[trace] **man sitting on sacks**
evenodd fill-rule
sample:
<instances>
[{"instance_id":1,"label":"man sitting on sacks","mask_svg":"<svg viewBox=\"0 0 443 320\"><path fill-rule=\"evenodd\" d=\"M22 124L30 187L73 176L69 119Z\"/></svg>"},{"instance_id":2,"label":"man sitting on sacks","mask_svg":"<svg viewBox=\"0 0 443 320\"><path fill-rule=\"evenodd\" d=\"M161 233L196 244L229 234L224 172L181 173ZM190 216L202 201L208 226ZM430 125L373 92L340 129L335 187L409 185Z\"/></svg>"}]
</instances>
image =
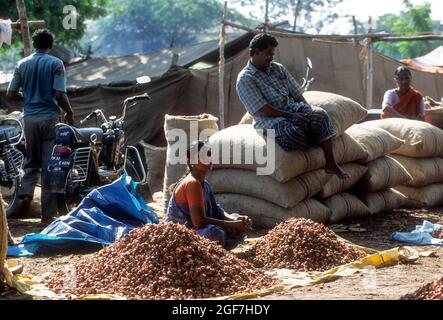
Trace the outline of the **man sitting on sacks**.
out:
<instances>
[{"instance_id":1,"label":"man sitting on sacks","mask_svg":"<svg viewBox=\"0 0 443 320\"><path fill-rule=\"evenodd\" d=\"M332 138L336 136L336 132L331 123L326 111L318 107L310 106L303 96L303 90L283 65L272 61L278 44L277 39L271 35L262 33L255 36L249 43L250 59L247 65L239 74L237 79L236 88L238 94L247 111L254 117L256 129L275 129L275 141L284 151L305 150L314 145L319 144L323 150L326 160L325 169L327 173L335 174L342 178L348 178L349 174L338 165L335 159L332 148Z\"/></svg>"},{"instance_id":2,"label":"man sitting on sacks","mask_svg":"<svg viewBox=\"0 0 443 320\"><path fill-rule=\"evenodd\" d=\"M425 114L425 100L420 92L414 89L411 85L412 75L410 70L403 66L401 66L396 69L394 76L397 86L397 88L386 91L384 95L381 118L383 119L395 117L423 121Z\"/></svg>"}]
</instances>

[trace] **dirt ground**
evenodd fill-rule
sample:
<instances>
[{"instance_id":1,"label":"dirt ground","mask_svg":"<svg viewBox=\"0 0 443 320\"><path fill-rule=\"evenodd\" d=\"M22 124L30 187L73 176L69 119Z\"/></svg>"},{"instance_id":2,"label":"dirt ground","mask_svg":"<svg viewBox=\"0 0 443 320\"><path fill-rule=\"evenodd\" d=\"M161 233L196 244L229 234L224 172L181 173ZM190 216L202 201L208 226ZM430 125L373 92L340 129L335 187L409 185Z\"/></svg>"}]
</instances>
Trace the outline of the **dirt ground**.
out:
<instances>
[{"instance_id":1,"label":"dirt ground","mask_svg":"<svg viewBox=\"0 0 443 320\"><path fill-rule=\"evenodd\" d=\"M436 252L436 257L421 257L413 264L400 264L375 270L370 275L371 282L368 282L368 275L358 274L342 278L332 282L295 289L289 292L267 296L260 299L278 299L282 300L303 299L317 300L322 299L362 299L366 300L387 299L398 299L405 294L412 292L425 284L441 278L443 274L443 247L433 246L411 246L418 251L432 251ZM389 214L384 214L343 222L338 225L331 226L340 236L356 244L378 250L384 250L401 246L405 244L389 240L390 233L397 231L412 231L416 225L421 225L424 219L437 223L443 224L443 208L429 211L399 211ZM91 256L96 251L91 250L85 251L71 252L65 255L39 255L38 257L20 258L24 266L23 274L40 279L54 271L62 269L67 270L74 264ZM14 240L18 242L26 233L39 232L45 227L39 223L39 218L29 218L25 219L10 219L9 224ZM8 291L0 294L0 299L32 299L32 297L20 295L15 292ZM154 197L155 203L150 203L150 207L158 212L162 209L160 197ZM251 234L252 238L263 234L267 231L261 230Z\"/></svg>"}]
</instances>

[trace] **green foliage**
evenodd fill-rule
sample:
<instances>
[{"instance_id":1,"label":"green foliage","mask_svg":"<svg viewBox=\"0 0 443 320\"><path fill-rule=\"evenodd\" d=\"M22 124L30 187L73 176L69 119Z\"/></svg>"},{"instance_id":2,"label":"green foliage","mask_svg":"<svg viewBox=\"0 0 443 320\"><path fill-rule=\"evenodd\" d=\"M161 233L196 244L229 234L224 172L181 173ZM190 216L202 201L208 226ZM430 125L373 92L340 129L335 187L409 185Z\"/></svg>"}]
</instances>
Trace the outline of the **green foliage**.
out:
<instances>
[{"instance_id":1,"label":"green foliage","mask_svg":"<svg viewBox=\"0 0 443 320\"><path fill-rule=\"evenodd\" d=\"M223 13L223 5L221 1L214 0L113 0L110 6L108 15L92 24L85 38L92 42L94 52L100 54L130 54L136 52L148 52L175 46L181 46L195 43L197 33L210 32L218 33ZM249 21L240 14L232 10L229 13L229 19L249 25Z\"/></svg>"},{"instance_id":2,"label":"green foliage","mask_svg":"<svg viewBox=\"0 0 443 320\"><path fill-rule=\"evenodd\" d=\"M86 27L85 21L88 19L95 19L105 14L105 7L109 2L109 0L25 0L28 17L31 20L45 20L45 27L55 34L56 42L70 46L79 49L78 41L84 35ZM77 20L77 28L65 30L63 26L63 20L67 14L63 13L63 8L69 4L75 7L78 13ZM14 21L18 20L18 14L14 0L0 0L0 11L3 18L9 18ZM18 32L14 36L14 41L21 41Z\"/></svg>"},{"instance_id":3,"label":"green foliage","mask_svg":"<svg viewBox=\"0 0 443 320\"><path fill-rule=\"evenodd\" d=\"M376 27L375 32L383 32L406 36L417 35L424 33L439 33L430 16L431 12L430 4L419 5L413 6L406 0L406 11L401 11L398 15L388 14L381 17L376 21ZM374 47L381 52L396 59L401 59L417 57L425 54L442 44L442 41L405 41L403 42L379 42L375 43Z\"/></svg>"},{"instance_id":4,"label":"green foliage","mask_svg":"<svg viewBox=\"0 0 443 320\"><path fill-rule=\"evenodd\" d=\"M344 0L274 0L269 2L269 20L275 23L287 18L288 14L296 19L288 22L293 25L295 20L296 27L295 31L304 32L309 29L314 29L319 33L323 28L323 27L337 19L340 15L336 8L337 4L341 3ZM252 14L252 17L260 21L264 21L266 1L259 1L263 4L260 5L260 11L255 14ZM234 1L243 5L257 5L257 0L238 0Z\"/></svg>"}]
</instances>

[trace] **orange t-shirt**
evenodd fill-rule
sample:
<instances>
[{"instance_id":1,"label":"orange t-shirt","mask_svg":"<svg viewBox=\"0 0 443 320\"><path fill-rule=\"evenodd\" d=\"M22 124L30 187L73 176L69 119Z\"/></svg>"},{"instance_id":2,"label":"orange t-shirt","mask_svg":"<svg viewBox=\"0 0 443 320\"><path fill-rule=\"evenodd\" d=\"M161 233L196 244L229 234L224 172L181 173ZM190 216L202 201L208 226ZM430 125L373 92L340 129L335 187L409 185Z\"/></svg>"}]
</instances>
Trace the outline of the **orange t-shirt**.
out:
<instances>
[{"instance_id":1,"label":"orange t-shirt","mask_svg":"<svg viewBox=\"0 0 443 320\"><path fill-rule=\"evenodd\" d=\"M196 179L191 175L188 175L181 181L175 189L173 194L175 201L177 205L188 205L189 207L194 206L199 207L203 209L205 208L204 203L204 188L201 182Z\"/></svg>"}]
</instances>

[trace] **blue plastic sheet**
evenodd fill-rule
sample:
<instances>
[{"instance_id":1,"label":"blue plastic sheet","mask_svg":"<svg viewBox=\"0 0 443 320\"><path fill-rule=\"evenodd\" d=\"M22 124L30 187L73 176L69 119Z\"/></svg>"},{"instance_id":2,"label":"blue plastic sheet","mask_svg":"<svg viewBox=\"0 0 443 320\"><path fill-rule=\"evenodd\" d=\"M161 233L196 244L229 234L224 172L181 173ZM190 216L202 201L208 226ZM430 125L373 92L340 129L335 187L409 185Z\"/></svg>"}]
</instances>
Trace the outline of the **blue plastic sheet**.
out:
<instances>
[{"instance_id":1,"label":"blue plastic sheet","mask_svg":"<svg viewBox=\"0 0 443 320\"><path fill-rule=\"evenodd\" d=\"M415 230L409 233L395 232L391 235L391 239L393 240L405 242L412 244L423 245L443 245L443 239L439 239L432 237L432 233L443 227L443 225L437 224L432 223L426 220L425 220L421 226L416 226Z\"/></svg>"},{"instance_id":2,"label":"blue plastic sheet","mask_svg":"<svg viewBox=\"0 0 443 320\"><path fill-rule=\"evenodd\" d=\"M68 249L78 249L88 247L110 245L133 229L144 224L160 222L157 215L148 207L143 199L136 191L136 184L128 175L125 175L108 185L95 189L85 197L81 203L67 215L59 218L49 225L40 234L27 234L19 245L8 247L8 256L27 256L46 253L64 252Z\"/></svg>"}]
</instances>

